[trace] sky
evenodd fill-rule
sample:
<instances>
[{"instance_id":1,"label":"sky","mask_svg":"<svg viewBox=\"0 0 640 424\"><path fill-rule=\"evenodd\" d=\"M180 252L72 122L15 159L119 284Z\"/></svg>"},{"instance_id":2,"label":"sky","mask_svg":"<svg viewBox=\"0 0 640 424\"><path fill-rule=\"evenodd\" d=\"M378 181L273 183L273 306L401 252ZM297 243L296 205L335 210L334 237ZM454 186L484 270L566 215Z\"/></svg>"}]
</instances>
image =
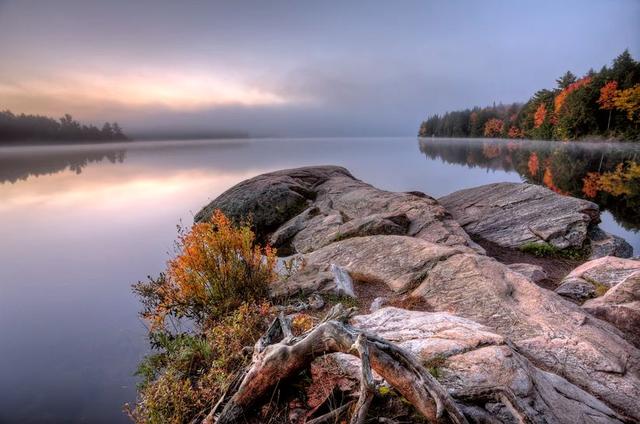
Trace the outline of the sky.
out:
<instances>
[{"instance_id":1,"label":"sky","mask_svg":"<svg viewBox=\"0 0 640 424\"><path fill-rule=\"evenodd\" d=\"M86 122L118 121L128 133L162 132L241 131L256 136L377 136L416 135L420 121L428 115L461 108L527 100L537 89L553 87L555 79L568 70L579 75L607 64L627 47L636 60L640 58L640 0L434 1L324 1L72 0L0 0L0 109L58 117L66 113Z\"/></svg>"}]
</instances>

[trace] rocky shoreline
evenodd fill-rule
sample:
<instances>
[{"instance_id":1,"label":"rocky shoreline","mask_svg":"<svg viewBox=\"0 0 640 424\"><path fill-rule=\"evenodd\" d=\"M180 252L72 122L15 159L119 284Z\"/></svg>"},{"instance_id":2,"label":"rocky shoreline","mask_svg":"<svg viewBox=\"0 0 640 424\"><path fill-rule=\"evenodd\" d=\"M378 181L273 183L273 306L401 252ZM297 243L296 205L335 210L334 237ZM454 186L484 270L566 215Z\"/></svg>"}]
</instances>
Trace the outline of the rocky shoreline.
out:
<instances>
[{"instance_id":1,"label":"rocky shoreline","mask_svg":"<svg viewBox=\"0 0 640 424\"><path fill-rule=\"evenodd\" d=\"M230 218L240 220L250 215L258 238L269 242L296 267L272 286L272 295L284 304L293 299L345 293L344 285L352 285L362 314L350 318L349 326L392 342L417 358L426 367L437 362L435 376L469 422L640 422L640 260L621 259L632 255L628 243L599 229L599 206L587 201L560 195L545 188L527 184L500 183L459 191L437 200L420 192L397 193L381 190L355 178L344 167L318 166L279 171L254 177L229 189L195 215L197 221L206 220L217 208ZM333 381L331 390L358 393L358 385L344 383L360 379L359 359L344 353L332 353L332 366L317 360L310 365L317 386ZM524 261L500 263L510 250ZM541 250L554 257L541 259L526 252ZM375 374L376 385L386 384Z\"/></svg>"}]
</instances>

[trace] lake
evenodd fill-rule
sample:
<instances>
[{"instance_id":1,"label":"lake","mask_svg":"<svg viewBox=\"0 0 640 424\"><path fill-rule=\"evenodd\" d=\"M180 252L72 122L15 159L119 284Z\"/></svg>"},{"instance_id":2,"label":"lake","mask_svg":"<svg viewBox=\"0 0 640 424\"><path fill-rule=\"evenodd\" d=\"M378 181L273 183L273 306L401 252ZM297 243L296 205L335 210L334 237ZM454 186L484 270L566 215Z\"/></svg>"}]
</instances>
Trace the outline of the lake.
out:
<instances>
[{"instance_id":1,"label":"lake","mask_svg":"<svg viewBox=\"0 0 640 424\"><path fill-rule=\"evenodd\" d=\"M237 182L267 171L308 165L333 164L346 166L355 176L381 188L397 191L419 190L436 197L464 188L500 181L526 181L547 186L561 193L588 198L598 203L603 210L601 228L625 238L640 253L640 144L614 144L398 138L334 138L326 139L268 139L155 142L39 147L0 147L0 422L68 422L107 423L128 422L121 405L135 400L135 367L147 350L146 327L137 317L138 305L129 285L161 271L173 248L178 223L190 224L198 209Z\"/></svg>"}]
</instances>

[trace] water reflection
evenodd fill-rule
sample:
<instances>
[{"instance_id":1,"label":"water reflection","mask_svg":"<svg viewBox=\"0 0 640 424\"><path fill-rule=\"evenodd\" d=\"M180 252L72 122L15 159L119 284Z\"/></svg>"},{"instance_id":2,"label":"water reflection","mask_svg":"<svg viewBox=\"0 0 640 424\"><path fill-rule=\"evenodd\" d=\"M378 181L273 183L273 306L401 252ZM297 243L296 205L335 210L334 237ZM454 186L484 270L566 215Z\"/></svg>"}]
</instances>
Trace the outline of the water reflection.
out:
<instances>
[{"instance_id":1,"label":"water reflection","mask_svg":"<svg viewBox=\"0 0 640 424\"><path fill-rule=\"evenodd\" d=\"M609 211L623 228L637 231L640 227L640 147L633 144L609 143L528 142L499 140L423 139L419 142L421 151L429 158L439 158L448 163L495 170L515 171L527 182L545 186L559 193L591 200L598 204L602 210Z\"/></svg>"},{"instance_id":2,"label":"water reflection","mask_svg":"<svg viewBox=\"0 0 640 424\"><path fill-rule=\"evenodd\" d=\"M61 146L60 147L38 148L2 148L0 155L0 183L13 183L33 177L55 174L67 170L80 174L87 165L105 160L113 164L124 162L126 155L125 149L115 149L110 146L106 147L97 147L81 149L77 147Z\"/></svg>"}]
</instances>

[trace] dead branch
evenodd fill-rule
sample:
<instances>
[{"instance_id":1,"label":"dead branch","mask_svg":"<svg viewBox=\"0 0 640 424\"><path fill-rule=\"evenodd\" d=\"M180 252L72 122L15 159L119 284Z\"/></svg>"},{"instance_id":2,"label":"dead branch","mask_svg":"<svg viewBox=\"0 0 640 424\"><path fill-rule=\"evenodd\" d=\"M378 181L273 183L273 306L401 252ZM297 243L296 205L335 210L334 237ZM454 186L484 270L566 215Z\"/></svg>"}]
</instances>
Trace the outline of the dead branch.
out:
<instances>
[{"instance_id":1,"label":"dead branch","mask_svg":"<svg viewBox=\"0 0 640 424\"><path fill-rule=\"evenodd\" d=\"M252 363L247 371L241 384L226 404L216 421L217 424L229 424L241 421L242 417L280 381L293 376L307 367L317 357L336 352L348 353L359 357L363 363L362 372L361 392L351 422L362 424L373 395L373 380L371 368L379 374L431 422L435 423L446 413L450 421L459 424L468 422L449 394L409 352L383 339L371 334L367 334L345 323L354 313L354 309L346 309L338 303L321 323L302 336L292 337L287 327L288 323L282 316L275 319L268 331L256 344Z\"/></svg>"}]
</instances>

